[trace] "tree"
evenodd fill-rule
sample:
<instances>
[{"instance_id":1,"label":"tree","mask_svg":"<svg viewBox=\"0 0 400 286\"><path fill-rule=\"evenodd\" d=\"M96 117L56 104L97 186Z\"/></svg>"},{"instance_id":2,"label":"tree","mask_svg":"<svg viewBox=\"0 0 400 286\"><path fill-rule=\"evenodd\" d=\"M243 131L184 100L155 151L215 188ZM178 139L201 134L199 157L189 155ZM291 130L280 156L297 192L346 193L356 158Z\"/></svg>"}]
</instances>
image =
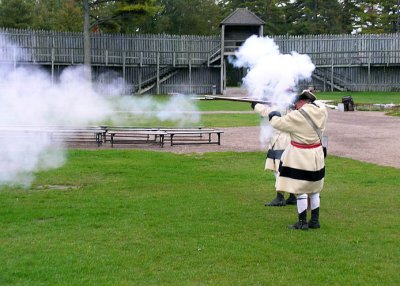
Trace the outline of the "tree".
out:
<instances>
[{"instance_id":1,"label":"tree","mask_svg":"<svg viewBox=\"0 0 400 286\"><path fill-rule=\"evenodd\" d=\"M138 28L134 26L138 19L145 18L152 18L161 8L156 4L155 0L83 0L88 2L89 7L90 23L90 27L97 27L100 31L108 33L127 32L132 32Z\"/></svg>"},{"instance_id":2,"label":"tree","mask_svg":"<svg viewBox=\"0 0 400 286\"><path fill-rule=\"evenodd\" d=\"M33 15L32 11L34 6L32 2L27 0L2 0L0 3L0 26L12 28L24 29L31 28L33 23Z\"/></svg>"},{"instance_id":3,"label":"tree","mask_svg":"<svg viewBox=\"0 0 400 286\"><path fill-rule=\"evenodd\" d=\"M289 33L294 34L334 34L343 33L342 17L341 13L342 7L338 1L310 0L299 0L295 1L285 1L285 11L287 24L291 26Z\"/></svg>"},{"instance_id":4,"label":"tree","mask_svg":"<svg viewBox=\"0 0 400 286\"><path fill-rule=\"evenodd\" d=\"M52 30L63 31L72 31L77 32L82 31L83 19L83 13L81 5L77 0L36 0L35 4L33 28L36 29Z\"/></svg>"},{"instance_id":5,"label":"tree","mask_svg":"<svg viewBox=\"0 0 400 286\"><path fill-rule=\"evenodd\" d=\"M164 8L156 14L155 19L151 19L153 23L148 23L148 30L158 33L181 34L193 34L204 35L217 34L219 31L219 24L222 19L220 9L214 0L158 0L158 4Z\"/></svg>"},{"instance_id":6,"label":"tree","mask_svg":"<svg viewBox=\"0 0 400 286\"><path fill-rule=\"evenodd\" d=\"M366 0L362 1L357 1L356 5L359 9L358 17L355 20L355 25L360 33L382 33L384 30L382 23L382 17L383 7L381 1L373 0Z\"/></svg>"},{"instance_id":7,"label":"tree","mask_svg":"<svg viewBox=\"0 0 400 286\"><path fill-rule=\"evenodd\" d=\"M342 25L343 33L348 33L346 34L357 32L356 28L355 23L359 17L358 16L360 13L359 7L357 5L358 0L343 0L341 4L342 6L341 12L342 21Z\"/></svg>"},{"instance_id":8,"label":"tree","mask_svg":"<svg viewBox=\"0 0 400 286\"><path fill-rule=\"evenodd\" d=\"M384 32L391 33L393 33L400 32L400 0L385 0L387 1L382 1L383 10L382 11L382 22L384 30Z\"/></svg>"},{"instance_id":9,"label":"tree","mask_svg":"<svg viewBox=\"0 0 400 286\"><path fill-rule=\"evenodd\" d=\"M102 27L106 27L113 21L127 17L134 17L135 15L152 14L157 10L156 6L154 4L154 0L83 0L83 6L84 22L83 26L84 42L84 58L85 76L89 81L91 78L91 57L90 53L91 49L90 40L90 29L93 27Z\"/></svg>"}]
</instances>

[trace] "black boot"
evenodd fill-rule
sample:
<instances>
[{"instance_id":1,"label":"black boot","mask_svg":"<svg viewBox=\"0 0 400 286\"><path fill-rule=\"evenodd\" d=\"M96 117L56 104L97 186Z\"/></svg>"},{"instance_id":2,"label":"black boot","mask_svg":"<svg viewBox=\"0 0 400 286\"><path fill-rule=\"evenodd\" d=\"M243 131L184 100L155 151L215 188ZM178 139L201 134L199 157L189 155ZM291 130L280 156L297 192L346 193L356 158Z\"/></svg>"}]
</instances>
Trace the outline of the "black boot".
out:
<instances>
[{"instance_id":1,"label":"black boot","mask_svg":"<svg viewBox=\"0 0 400 286\"><path fill-rule=\"evenodd\" d=\"M286 204L284 197L284 195L282 193L278 192L277 191L277 195L275 199L268 203L265 203L265 206L285 206Z\"/></svg>"},{"instance_id":2,"label":"black boot","mask_svg":"<svg viewBox=\"0 0 400 286\"><path fill-rule=\"evenodd\" d=\"M309 222L308 223L309 228L314 229L320 228L319 217L319 207L311 211L311 218Z\"/></svg>"},{"instance_id":3,"label":"black boot","mask_svg":"<svg viewBox=\"0 0 400 286\"><path fill-rule=\"evenodd\" d=\"M296 205L297 203L297 199L295 195L291 193L290 193L289 197L286 201L286 205Z\"/></svg>"},{"instance_id":4,"label":"black boot","mask_svg":"<svg viewBox=\"0 0 400 286\"><path fill-rule=\"evenodd\" d=\"M297 223L293 225L290 225L289 228L292 229L308 230L309 227L307 223L307 210L304 210L302 213L298 214L299 219Z\"/></svg>"}]
</instances>

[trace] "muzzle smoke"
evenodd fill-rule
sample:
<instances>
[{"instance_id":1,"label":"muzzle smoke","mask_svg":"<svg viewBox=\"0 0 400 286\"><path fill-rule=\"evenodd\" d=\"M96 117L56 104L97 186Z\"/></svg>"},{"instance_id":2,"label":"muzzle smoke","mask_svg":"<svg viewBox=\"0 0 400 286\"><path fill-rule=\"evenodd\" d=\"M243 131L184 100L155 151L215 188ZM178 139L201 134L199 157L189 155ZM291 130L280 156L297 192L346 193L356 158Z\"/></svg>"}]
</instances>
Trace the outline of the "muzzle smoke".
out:
<instances>
[{"instance_id":1,"label":"muzzle smoke","mask_svg":"<svg viewBox=\"0 0 400 286\"><path fill-rule=\"evenodd\" d=\"M138 113L145 114L147 119L154 119L175 121L178 125L193 124L199 120L198 113L191 114L197 109L187 96L175 96L162 104L148 97L134 97L106 96L100 92L104 90L111 91L115 95L120 95L124 84L120 78L107 86L90 83L84 80L83 67L73 67L65 69L55 84L48 73L38 68L28 68L18 64L16 66L0 63L0 185L19 185L28 187L34 179L34 172L62 166L66 160L65 152L60 144L53 143L49 137L38 131L45 127L56 128L60 126L83 127L94 125L105 120L118 123L121 110L125 113ZM9 44L0 49L0 60L9 59L10 50L17 51L17 57L23 57L21 50ZM5 43L4 38L0 42Z\"/></svg>"},{"instance_id":2,"label":"muzzle smoke","mask_svg":"<svg viewBox=\"0 0 400 286\"><path fill-rule=\"evenodd\" d=\"M300 81L305 81L310 80L313 71L315 67L308 55L303 55L293 51L289 54L284 54L280 53L278 45L270 38L266 37L258 37L254 35L249 38L244 43L230 60L234 67L247 68L247 73L243 80L243 86L247 91L250 97L271 102L273 107L284 112L295 96L297 87ZM273 130L270 125L263 123L260 137L263 143L268 140Z\"/></svg>"},{"instance_id":3,"label":"muzzle smoke","mask_svg":"<svg viewBox=\"0 0 400 286\"><path fill-rule=\"evenodd\" d=\"M231 58L231 62L237 67L247 68L247 74L243 79L243 85L246 89L251 97L258 99L266 100L279 107L286 107L291 101L295 94L295 90L299 82L303 80L309 80L315 67L308 55L303 55L293 51L291 54L284 54L280 53L279 48L271 38L265 37L258 37L254 35L248 38L235 54L235 58Z\"/></svg>"}]
</instances>

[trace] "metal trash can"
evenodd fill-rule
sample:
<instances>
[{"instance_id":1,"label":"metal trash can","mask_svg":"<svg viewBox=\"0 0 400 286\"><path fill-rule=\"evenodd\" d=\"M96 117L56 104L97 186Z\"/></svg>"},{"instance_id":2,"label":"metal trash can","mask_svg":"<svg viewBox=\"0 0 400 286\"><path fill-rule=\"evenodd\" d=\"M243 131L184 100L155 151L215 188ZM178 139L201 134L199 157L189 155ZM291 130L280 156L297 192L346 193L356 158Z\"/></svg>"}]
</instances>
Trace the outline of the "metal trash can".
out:
<instances>
[{"instance_id":1,"label":"metal trash can","mask_svg":"<svg viewBox=\"0 0 400 286\"><path fill-rule=\"evenodd\" d=\"M344 96L346 97L342 97L342 102L344 105L344 111L354 111L355 107L354 101L353 100L351 96Z\"/></svg>"},{"instance_id":2,"label":"metal trash can","mask_svg":"<svg viewBox=\"0 0 400 286\"><path fill-rule=\"evenodd\" d=\"M212 85L212 95L216 95L216 89L217 89L216 85Z\"/></svg>"}]
</instances>

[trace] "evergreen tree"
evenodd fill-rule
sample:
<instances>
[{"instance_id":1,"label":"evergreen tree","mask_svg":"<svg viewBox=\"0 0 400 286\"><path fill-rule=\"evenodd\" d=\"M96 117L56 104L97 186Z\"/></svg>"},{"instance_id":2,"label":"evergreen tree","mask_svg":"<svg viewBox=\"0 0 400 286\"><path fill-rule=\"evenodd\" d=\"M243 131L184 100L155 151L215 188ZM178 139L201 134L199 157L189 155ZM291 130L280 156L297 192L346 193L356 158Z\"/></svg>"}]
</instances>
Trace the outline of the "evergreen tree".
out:
<instances>
[{"instance_id":1,"label":"evergreen tree","mask_svg":"<svg viewBox=\"0 0 400 286\"><path fill-rule=\"evenodd\" d=\"M341 15L342 7L338 1L310 0L298 0L296 1L285 1L285 7L286 21L291 27L290 34L334 34L343 33L342 14Z\"/></svg>"},{"instance_id":2,"label":"evergreen tree","mask_svg":"<svg viewBox=\"0 0 400 286\"><path fill-rule=\"evenodd\" d=\"M33 28L36 29L52 30L61 31L71 31L78 32L82 31L83 21L83 13L81 5L77 0L36 0L34 11L34 17Z\"/></svg>"},{"instance_id":3,"label":"evergreen tree","mask_svg":"<svg viewBox=\"0 0 400 286\"><path fill-rule=\"evenodd\" d=\"M382 11L382 23L384 31L384 32L389 33L393 33L400 32L400 0L385 0L387 1L382 1L383 10Z\"/></svg>"},{"instance_id":4,"label":"evergreen tree","mask_svg":"<svg viewBox=\"0 0 400 286\"><path fill-rule=\"evenodd\" d=\"M360 14L359 9L357 5L358 0L343 0L341 4L342 4L341 12L342 24L342 32L347 34L357 32L355 24L359 14Z\"/></svg>"},{"instance_id":5,"label":"evergreen tree","mask_svg":"<svg viewBox=\"0 0 400 286\"><path fill-rule=\"evenodd\" d=\"M362 1L357 1L357 6L359 10L357 17L355 20L355 25L360 33L383 33L384 31L383 22L382 24L383 8L382 1L372 0L364 0Z\"/></svg>"},{"instance_id":6,"label":"evergreen tree","mask_svg":"<svg viewBox=\"0 0 400 286\"><path fill-rule=\"evenodd\" d=\"M164 8L156 15L156 16L148 26L149 30L157 33L180 34L187 34L210 35L219 33L219 24L222 19L219 7L214 0L159 0L158 4Z\"/></svg>"},{"instance_id":7,"label":"evergreen tree","mask_svg":"<svg viewBox=\"0 0 400 286\"><path fill-rule=\"evenodd\" d=\"M0 26L3 27L15 28L24 29L32 28L34 19L32 11L34 7L33 2L28 0L2 0L0 3Z\"/></svg>"}]
</instances>

